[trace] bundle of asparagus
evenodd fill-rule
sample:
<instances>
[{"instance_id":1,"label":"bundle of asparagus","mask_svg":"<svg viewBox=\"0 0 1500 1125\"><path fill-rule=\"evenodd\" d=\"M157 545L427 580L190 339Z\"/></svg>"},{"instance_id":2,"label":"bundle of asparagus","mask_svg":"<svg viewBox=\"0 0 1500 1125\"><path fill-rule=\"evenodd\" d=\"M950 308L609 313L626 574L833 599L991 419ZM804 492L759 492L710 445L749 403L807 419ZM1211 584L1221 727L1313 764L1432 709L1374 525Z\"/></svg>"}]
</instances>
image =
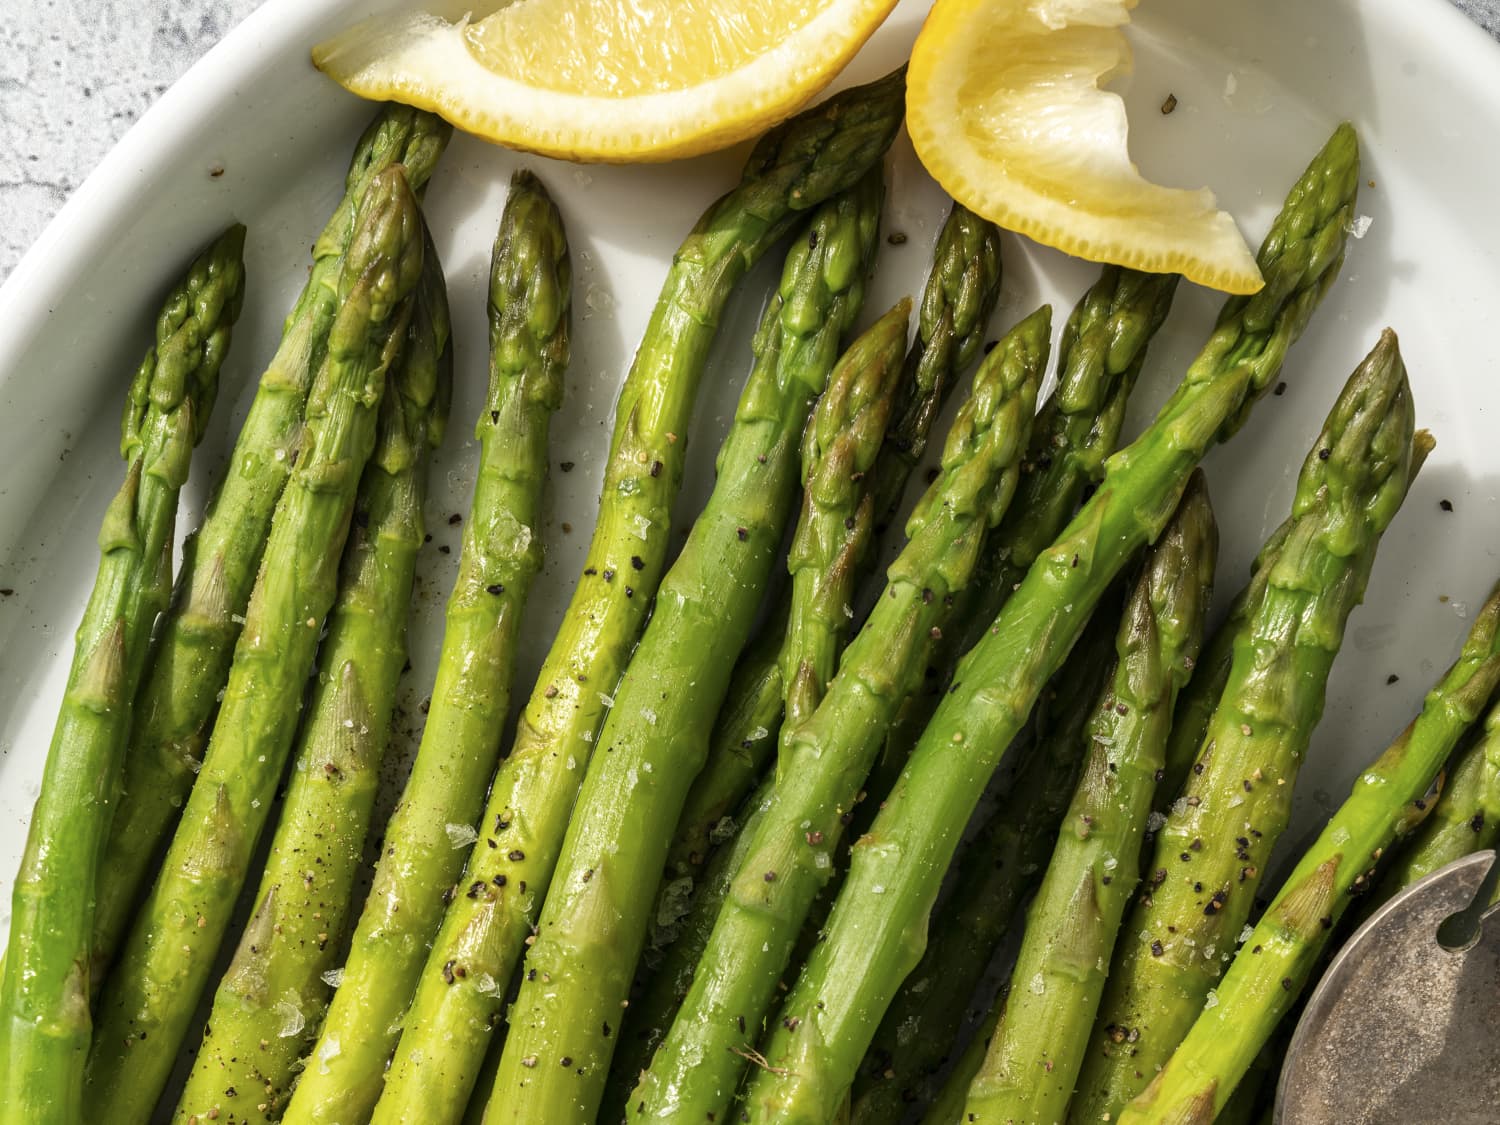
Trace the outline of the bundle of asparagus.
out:
<instances>
[{"instance_id":1,"label":"bundle of asparagus","mask_svg":"<svg viewBox=\"0 0 1500 1125\"><path fill-rule=\"evenodd\" d=\"M446 283L417 201L448 138L435 117L388 106L367 131L221 485L170 589L175 508L241 299L243 230L234 228L192 264L126 397L126 483L111 509L22 871L0 989L0 1122L149 1121L210 998L174 1120L320 1123L673 1121L1151 1123L1249 1120L1277 1063L1276 1031L1314 976L1356 891L1384 894L1493 839L1500 826L1500 589L1408 730L1366 771L1257 922L1253 899L1283 829L1349 616L1427 451L1395 337L1387 331L1345 385L1300 470L1290 515L1269 538L1219 630L1203 641L1219 549L1201 457L1245 422L1340 269L1360 171L1353 129L1340 127L1291 191L1260 252L1264 291L1229 301L1181 384L1144 433L1120 447L1127 404L1177 280L1106 267L1061 331L1055 390L1036 411L1051 349L1050 309L1025 315L979 355L1001 283L999 230L956 205L941 228L910 348L907 299L858 332L885 191L880 162L901 121L901 73L816 105L772 132L678 250L618 400L597 524L578 586L502 761L521 613L539 565L547 441L570 351L571 272L563 216L533 174L513 178L492 253L488 392L476 424L478 471L421 746L389 824L371 831L422 542L426 466L444 431L452 380ZM695 396L720 319L749 266L790 237L708 500L669 567L669 538ZM961 373L979 359L924 493L904 520L899 502ZM900 523L908 539L879 582L867 581L879 532ZM236 900L253 875L250 918L222 968ZM370 837L380 839L372 889L362 908L353 899Z\"/></svg>"}]
</instances>

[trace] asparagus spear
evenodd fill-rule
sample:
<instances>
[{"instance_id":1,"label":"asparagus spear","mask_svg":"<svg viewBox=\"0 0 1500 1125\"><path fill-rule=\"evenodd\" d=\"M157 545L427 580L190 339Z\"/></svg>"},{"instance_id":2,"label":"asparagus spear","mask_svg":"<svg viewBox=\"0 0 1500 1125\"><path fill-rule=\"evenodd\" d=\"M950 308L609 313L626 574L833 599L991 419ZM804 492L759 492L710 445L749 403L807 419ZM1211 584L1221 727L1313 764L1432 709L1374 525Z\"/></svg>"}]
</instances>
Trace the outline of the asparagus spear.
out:
<instances>
[{"instance_id":1,"label":"asparagus spear","mask_svg":"<svg viewBox=\"0 0 1500 1125\"><path fill-rule=\"evenodd\" d=\"M815 408L803 440L803 500L801 514L791 542L788 563L792 577L790 614L779 656L780 682L785 685L784 708L776 717L784 735L814 711L831 681L846 638L856 582L868 549L873 519L873 496L867 487L885 438L894 403L905 388L900 379L907 369L880 371L885 381L868 380L864 371L841 366L839 380L831 382ZM651 1056L645 1048L659 1035L651 1024L640 1030L631 1011L622 1023L620 1042L626 1046L625 1057L617 1050L613 1077L624 1087L605 1094L622 1105L637 1074ZM647 1016L670 1021L671 1011L651 1013ZM752 800L751 808L762 807L764 800Z\"/></svg>"},{"instance_id":2,"label":"asparagus spear","mask_svg":"<svg viewBox=\"0 0 1500 1125\"><path fill-rule=\"evenodd\" d=\"M1074 512L1085 488L1101 479L1105 460L1117 445L1126 410L1150 342L1169 312L1179 278L1174 275L1152 275L1109 266L1076 304L1064 328L1059 347L1058 384L1036 418L1015 501L999 527L988 538L975 580L959 595L952 619L959 624L938 646L930 690L911 699L903 708L870 781L869 791L883 795L890 790L937 705L959 656L979 640L1036 558L1059 533ZM855 824L855 840L867 830L877 803L871 802Z\"/></svg>"},{"instance_id":3,"label":"asparagus spear","mask_svg":"<svg viewBox=\"0 0 1500 1125\"><path fill-rule=\"evenodd\" d=\"M1250 403L1266 390L1337 272L1358 180L1357 145L1352 128L1342 125L1294 188L1258 257L1268 285L1254 297L1230 299L1207 345L1150 428L1110 460L1101 486L1055 543L1038 557L986 636L959 664L954 680L870 832L854 849L851 871L822 941L789 994L765 1051L769 1064L752 1078L745 1102L750 1120L824 1121L843 1094L895 989L920 957L939 872L946 870L975 802L1045 683L1059 667L1100 596L1130 557L1164 527L1196 461L1213 441L1241 422Z\"/></svg>"},{"instance_id":4,"label":"asparagus spear","mask_svg":"<svg viewBox=\"0 0 1500 1125\"><path fill-rule=\"evenodd\" d=\"M1230 966L1216 993L1217 1003L1206 1008L1146 1092L1123 1110L1120 1123L1171 1122L1207 1125L1225 1104L1280 1020L1298 998L1342 914L1384 850L1390 846L1463 734L1478 720L1500 680L1500 591L1497 587L1481 611L1457 661L1429 693L1417 718L1371 766L1360 773L1352 792L1303 856ZM1387 333L1373 361L1401 368L1392 340Z\"/></svg>"},{"instance_id":5,"label":"asparagus spear","mask_svg":"<svg viewBox=\"0 0 1500 1125\"><path fill-rule=\"evenodd\" d=\"M888 425L881 456L873 469L872 502L877 534L893 520L910 475L924 453L931 428L956 381L978 355L985 328L998 298L1002 274L998 228L955 202L936 240L933 263L919 304L918 331L906 357L899 402ZM692 887L684 884L706 861L714 828L736 808L756 783L777 746L782 723L779 634L769 630L763 639L749 649L736 669L704 768L692 786L667 862L667 881L658 900L669 914Z\"/></svg>"},{"instance_id":6,"label":"asparagus spear","mask_svg":"<svg viewBox=\"0 0 1500 1125\"><path fill-rule=\"evenodd\" d=\"M204 1037L175 1114L176 1121L271 1122L280 1118L296 1064L323 1015L330 989L323 976L334 968L374 803L380 765L388 743L396 691L406 657L406 631L416 560L424 539L422 508L429 451L441 442L451 390L450 322L442 268L429 239L407 338L381 401L376 444L360 482L352 531L345 546L339 582L306 722L299 735L288 789L256 896L256 908L215 995Z\"/></svg>"},{"instance_id":7,"label":"asparagus spear","mask_svg":"<svg viewBox=\"0 0 1500 1125\"><path fill-rule=\"evenodd\" d=\"M199 255L168 297L156 320L154 341L130 384L122 424L121 453L127 467L124 483L106 511L99 535L100 567L75 639L72 662L13 894L7 957L0 971L0 1120L9 1123L79 1120L83 1067L90 1036L89 994L96 883L132 710L155 618L165 605L170 586L172 539L179 494L215 400L219 373L242 302L244 228L236 224Z\"/></svg>"},{"instance_id":8,"label":"asparagus spear","mask_svg":"<svg viewBox=\"0 0 1500 1125\"><path fill-rule=\"evenodd\" d=\"M1232 602L1225 619L1210 639L1203 645L1191 677L1178 695L1163 756L1162 773L1155 790L1154 806L1164 810L1178 798L1196 760L1212 717L1228 681L1233 660L1235 639L1259 610L1272 567L1293 521L1289 519L1276 529L1256 555L1250 580Z\"/></svg>"},{"instance_id":9,"label":"asparagus spear","mask_svg":"<svg viewBox=\"0 0 1500 1125\"><path fill-rule=\"evenodd\" d=\"M476 847L486 847L496 822L507 825L506 852L526 856L526 871L511 869L513 906L535 918L605 708L604 695L619 681L666 563L672 505L680 485L692 404L720 316L737 280L811 208L857 181L884 153L900 120L904 76L899 73L826 101L766 135L752 153L739 185L709 208L676 255L618 400L599 513L585 568L517 728L515 742L480 812L499 742L499 730L460 754L420 755L387 831L375 889L357 927L344 977L309 1065L288 1109L288 1122L342 1122L370 1112L380 1091L380 1071L367 1060L387 1057L448 899L453 899L465 856L450 845L447 824L492 826ZM356 1058L339 1058L350 1043L375 1038Z\"/></svg>"},{"instance_id":10,"label":"asparagus spear","mask_svg":"<svg viewBox=\"0 0 1500 1125\"><path fill-rule=\"evenodd\" d=\"M374 177L361 202L339 284L342 306L329 334L328 353L308 397L306 442L279 502L208 751L162 870L101 996L97 1030L88 1065L86 1099L92 1113L126 1121L145 1119L162 1091L228 925L290 748L324 618L334 601L339 558L350 521L360 474L375 442L376 414L390 364L404 336L423 256L421 219L401 168L393 165Z\"/></svg>"},{"instance_id":11,"label":"asparagus spear","mask_svg":"<svg viewBox=\"0 0 1500 1125\"><path fill-rule=\"evenodd\" d=\"M435 767L446 783L487 770L498 747L505 715L516 636L530 585L541 563L541 542L530 534L539 517L551 415L561 403L563 373L568 360L571 274L562 219L541 184L527 171L515 175L493 248L489 291L490 373L486 403L474 427L480 450L476 483L453 592L448 601L445 635L415 773L383 846L385 853L409 854L413 833L443 835L451 821L411 797L418 781ZM378 1095L402 1005L400 977L380 973L382 942L401 944L406 936L398 927L368 927L372 908L399 924L400 897L390 902L390 881L406 874L387 860L369 902L315 1054L318 1086L353 1100L316 1103L318 1111L366 1118ZM411 813L425 809L439 820L413 824ZM363 1031L349 1033L351 1021L363 1019Z\"/></svg>"},{"instance_id":12,"label":"asparagus spear","mask_svg":"<svg viewBox=\"0 0 1500 1125\"><path fill-rule=\"evenodd\" d=\"M891 419L872 488L877 533L897 520L899 506L910 476L925 453L931 430L960 375L977 359L987 324L998 299L1003 276L999 227L955 202L938 236L933 253L933 262L919 303L917 333L907 354L901 402Z\"/></svg>"},{"instance_id":13,"label":"asparagus spear","mask_svg":"<svg viewBox=\"0 0 1500 1125\"><path fill-rule=\"evenodd\" d=\"M968 1007L1021 902L1042 876L1085 749L1084 731L1095 699L1112 665L1119 614L1107 595L1066 662L1037 703L1037 740L1027 747L1014 781L958 861L950 895L935 917L927 950L892 1001L855 1078L851 1119L859 1125L895 1125L931 1095L930 1085L955 1043ZM961 1090L951 1120L955 1121L964 1101ZM968 1077L980 1068L982 1051Z\"/></svg>"},{"instance_id":14,"label":"asparagus spear","mask_svg":"<svg viewBox=\"0 0 1500 1125\"><path fill-rule=\"evenodd\" d=\"M1261 604L1235 639L1233 666L1184 793L1158 833L1141 896L1132 909L1112 969L1072 1113L1078 1121L1113 1120L1176 1048L1214 987L1252 908L1260 873L1289 817L1295 779L1323 707L1327 676L1341 643L1348 615L1361 599L1381 535L1406 496L1412 452L1413 407L1393 336L1387 335L1344 386L1298 479L1289 532L1271 566Z\"/></svg>"},{"instance_id":15,"label":"asparagus spear","mask_svg":"<svg viewBox=\"0 0 1500 1125\"><path fill-rule=\"evenodd\" d=\"M1045 306L1013 328L979 367L972 392L946 440L940 472L907 523L909 544L891 565L885 590L846 653L820 707L800 721L790 701L772 798L730 887L681 1009L629 1102L631 1116L649 1119L670 1114L699 1120L723 1114L734 1092L814 898L829 876L843 824L897 709L920 683L930 647L947 620L948 599L969 582L986 532L997 523L1013 496L1048 352L1051 310Z\"/></svg>"},{"instance_id":16,"label":"asparagus spear","mask_svg":"<svg viewBox=\"0 0 1500 1125\"><path fill-rule=\"evenodd\" d=\"M670 835L689 787L706 751L706 731L700 717L717 709L776 558L783 525L795 500L797 441L814 394L851 377L866 387L886 387L899 372L911 302L903 300L849 348L830 377L830 346L853 319L873 249L881 190L873 176L851 194L833 226L805 253L824 259L805 284L788 293L779 320L784 327L808 322L831 293L844 293L828 306L826 330L803 342L790 332L763 331L757 338L768 347L752 372L731 430L720 453L718 483L664 584L653 616L616 696L575 810L532 946L487 1115L494 1125L503 1122L592 1120L598 1104Z\"/></svg>"},{"instance_id":17,"label":"asparagus spear","mask_svg":"<svg viewBox=\"0 0 1500 1125\"><path fill-rule=\"evenodd\" d=\"M1393 863L1374 897L1381 901L1410 884L1472 852L1494 847L1500 832L1500 703L1494 704L1485 717L1482 733L1461 750L1451 765L1438 802Z\"/></svg>"},{"instance_id":18,"label":"asparagus spear","mask_svg":"<svg viewBox=\"0 0 1500 1125\"><path fill-rule=\"evenodd\" d=\"M154 874L196 776L260 562L272 515L302 442L304 408L309 388L327 347L327 338L337 310L339 273L353 233L357 204L374 176L394 163L401 163L414 190L421 191L446 145L452 128L436 116L404 106L383 105L355 148L342 199L314 245L312 271L285 323L279 348L266 368L218 489L196 534L187 541L172 603L162 624L139 693L124 767L123 796L111 825L105 852L111 859L106 877L98 881L93 983L97 989Z\"/></svg>"},{"instance_id":19,"label":"asparagus spear","mask_svg":"<svg viewBox=\"0 0 1500 1125\"><path fill-rule=\"evenodd\" d=\"M1174 517L1152 549L1126 607L1116 643L1117 660L1108 688L1094 705L1085 767L1057 836L1057 845L1027 917L1026 930L997 1032L966 1100L965 1119L977 1122L1062 1122L1084 1054L1120 923L1139 876L1141 845L1177 693L1192 671L1210 598L1217 551L1217 531L1201 471L1193 476Z\"/></svg>"}]
</instances>

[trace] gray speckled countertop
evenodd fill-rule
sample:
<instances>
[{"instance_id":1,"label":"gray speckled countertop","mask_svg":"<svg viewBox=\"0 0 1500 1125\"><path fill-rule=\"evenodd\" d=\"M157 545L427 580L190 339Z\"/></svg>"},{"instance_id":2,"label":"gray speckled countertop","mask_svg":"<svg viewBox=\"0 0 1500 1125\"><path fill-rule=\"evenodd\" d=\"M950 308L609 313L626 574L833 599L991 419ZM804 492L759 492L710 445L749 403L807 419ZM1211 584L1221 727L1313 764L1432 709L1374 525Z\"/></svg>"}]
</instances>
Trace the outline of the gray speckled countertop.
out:
<instances>
[{"instance_id":1,"label":"gray speckled countertop","mask_svg":"<svg viewBox=\"0 0 1500 1125\"><path fill-rule=\"evenodd\" d=\"M263 0L8 0L0 5L0 217L0 280L6 276L72 191L118 139L163 90ZM1451 0L1493 34L1500 38L1500 0Z\"/></svg>"}]
</instances>

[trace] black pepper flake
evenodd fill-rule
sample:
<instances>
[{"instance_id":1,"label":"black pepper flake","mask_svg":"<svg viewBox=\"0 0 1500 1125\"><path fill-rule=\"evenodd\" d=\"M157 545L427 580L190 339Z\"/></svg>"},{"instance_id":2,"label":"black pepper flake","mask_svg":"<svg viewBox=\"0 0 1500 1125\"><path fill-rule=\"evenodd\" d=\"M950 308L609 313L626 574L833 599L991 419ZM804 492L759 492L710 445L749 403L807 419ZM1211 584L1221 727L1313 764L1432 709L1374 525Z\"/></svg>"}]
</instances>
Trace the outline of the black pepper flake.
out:
<instances>
[{"instance_id":1,"label":"black pepper flake","mask_svg":"<svg viewBox=\"0 0 1500 1125\"><path fill-rule=\"evenodd\" d=\"M449 516L447 523L451 526L457 525L461 523L462 518L460 514L455 513Z\"/></svg>"},{"instance_id":2,"label":"black pepper flake","mask_svg":"<svg viewBox=\"0 0 1500 1125\"><path fill-rule=\"evenodd\" d=\"M572 461L563 461L559 463L561 471L565 472L570 472L575 467L575 463Z\"/></svg>"},{"instance_id":3,"label":"black pepper flake","mask_svg":"<svg viewBox=\"0 0 1500 1125\"><path fill-rule=\"evenodd\" d=\"M1207 916L1212 916L1216 915L1220 912L1227 901L1228 895L1226 891L1220 890L1214 893L1207 904L1205 905L1203 913Z\"/></svg>"},{"instance_id":4,"label":"black pepper flake","mask_svg":"<svg viewBox=\"0 0 1500 1125\"><path fill-rule=\"evenodd\" d=\"M451 547L446 544L442 544L437 548L440 553L446 555L451 554Z\"/></svg>"},{"instance_id":5,"label":"black pepper flake","mask_svg":"<svg viewBox=\"0 0 1500 1125\"><path fill-rule=\"evenodd\" d=\"M455 975L453 970L455 964L454 960L448 960L444 965L441 971L441 974L445 982L451 985L455 982Z\"/></svg>"},{"instance_id":6,"label":"black pepper flake","mask_svg":"<svg viewBox=\"0 0 1500 1125\"><path fill-rule=\"evenodd\" d=\"M1331 449L1327 448L1321 448L1318 452L1318 456L1321 461L1327 461L1331 455Z\"/></svg>"},{"instance_id":7,"label":"black pepper flake","mask_svg":"<svg viewBox=\"0 0 1500 1125\"><path fill-rule=\"evenodd\" d=\"M448 887L443 893L442 900L445 906L451 904L456 894L456 885Z\"/></svg>"},{"instance_id":8,"label":"black pepper flake","mask_svg":"<svg viewBox=\"0 0 1500 1125\"><path fill-rule=\"evenodd\" d=\"M499 410L492 410L490 413L492 424L497 424L499 419Z\"/></svg>"},{"instance_id":9,"label":"black pepper flake","mask_svg":"<svg viewBox=\"0 0 1500 1125\"><path fill-rule=\"evenodd\" d=\"M475 899L485 888L486 884L482 880L473 882L466 893L466 897L470 899Z\"/></svg>"},{"instance_id":10,"label":"black pepper flake","mask_svg":"<svg viewBox=\"0 0 1500 1125\"><path fill-rule=\"evenodd\" d=\"M609 1038L612 1033L611 1025L605 1020L602 1024L602 1034L604 1038Z\"/></svg>"},{"instance_id":11,"label":"black pepper flake","mask_svg":"<svg viewBox=\"0 0 1500 1125\"><path fill-rule=\"evenodd\" d=\"M763 876L765 883L771 883L775 881L776 877L776 873L773 871L766 871Z\"/></svg>"},{"instance_id":12,"label":"black pepper flake","mask_svg":"<svg viewBox=\"0 0 1500 1125\"><path fill-rule=\"evenodd\" d=\"M897 246L903 245L908 241L908 236L903 232L893 232L889 235L887 240L890 245Z\"/></svg>"},{"instance_id":13,"label":"black pepper flake","mask_svg":"<svg viewBox=\"0 0 1500 1125\"><path fill-rule=\"evenodd\" d=\"M746 1023L742 1014L737 1017L737 1024L739 1031L743 1034L746 1029Z\"/></svg>"},{"instance_id":14,"label":"black pepper flake","mask_svg":"<svg viewBox=\"0 0 1500 1125\"><path fill-rule=\"evenodd\" d=\"M514 862L519 862L525 860L525 854L523 850L519 849L513 849L506 854L508 859Z\"/></svg>"},{"instance_id":15,"label":"black pepper flake","mask_svg":"<svg viewBox=\"0 0 1500 1125\"><path fill-rule=\"evenodd\" d=\"M1287 388L1287 384L1283 381L1278 383L1273 392L1277 396L1283 396Z\"/></svg>"},{"instance_id":16,"label":"black pepper flake","mask_svg":"<svg viewBox=\"0 0 1500 1125\"><path fill-rule=\"evenodd\" d=\"M502 595L506 589L502 583L494 583L486 586L486 592L491 595L496 596Z\"/></svg>"},{"instance_id":17,"label":"black pepper flake","mask_svg":"<svg viewBox=\"0 0 1500 1125\"><path fill-rule=\"evenodd\" d=\"M1398 682L1400 677L1396 674L1393 673L1387 676L1386 685L1392 685Z\"/></svg>"},{"instance_id":18,"label":"black pepper flake","mask_svg":"<svg viewBox=\"0 0 1500 1125\"><path fill-rule=\"evenodd\" d=\"M507 882L507 876L503 874L497 874L492 881L497 888L502 888L506 886Z\"/></svg>"},{"instance_id":19,"label":"black pepper flake","mask_svg":"<svg viewBox=\"0 0 1500 1125\"><path fill-rule=\"evenodd\" d=\"M632 587L627 586L625 589L625 594L627 598L633 598L634 591Z\"/></svg>"},{"instance_id":20,"label":"black pepper flake","mask_svg":"<svg viewBox=\"0 0 1500 1125\"><path fill-rule=\"evenodd\" d=\"M737 536L740 541L746 541L748 538L748 530L744 527L737 527L736 532Z\"/></svg>"},{"instance_id":21,"label":"black pepper flake","mask_svg":"<svg viewBox=\"0 0 1500 1125\"><path fill-rule=\"evenodd\" d=\"M592 566L586 568L583 572L584 576L593 576L598 573L596 568Z\"/></svg>"},{"instance_id":22,"label":"black pepper flake","mask_svg":"<svg viewBox=\"0 0 1500 1125\"><path fill-rule=\"evenodd\" d=\"M560 1065L566 1068L571 1066L573 1061L570 1056L563 1056L560 1060Z\"/></svg>"},{"instance_id":23,"label":"black pepper flake","mask_svg":"<svg viewBox=\"0 0 1500 1125\"><path fill-rule=\"evenodd\" d=\"M1482 810L1475 813L1468 823L1471 830L1476 834L1481 832L1485 823L1485 816Z\"/></svg>"},{"instance_id":24,"label":"black pepper flake","mask_svg":"<svg viewBox=\"0 0 1500 1125\"><path fill-rule=\"evenodd\" d=\"M1439 508L1445 512L1451 512L1454 510L1454 506L1451 500L1444 498L1439 501Z\"/></svg>"},{"instance_id":25,"label":"black pepper flake","mask_svg":"<svg viewBox=\"0 0 1500 1125\"><path fill-rule=\"evenodd\" d=\"M1174 93L1169 93L1160 108L1162 115L1169 115L1177 108L1178 100Z\"/></svg>"},{"instance_id":26,"label":"black pepper flake","mask_svg":"<svg viewBox=\"0 0 1500 1125\"><path fill-rule=\"evenodd\" d=\"M1166 880L1168 873L1166 868L1157 868L1152 877L1152 882L1154 886L1161 886Z\"/></svg>"},{"instance_id":27,"label":"black pepper flake","mask_svg":"<svg viewBox=\"0 0 1500 1125\"><path fill-rule=\"evenodd\" d=\"M659 460L654 460L651 465L649 470L650 476L654 478L659 477L663 467L663 463Z\"/></svg>"},{"instance_id":28,"label":"black pepper flake","mask_svg":"<svg viewBox=\"0 0 1500 1125\"><path fill-rule=\"evenodd\" d=\"M556 697L558 693L558 688L554 685L549 685L544 692L544 698L551 699Z\"/></svg>"},{"instance_id":29,"label":"black pepper flake","mask_svg":"<svg viewBox=\"0 0 1500 1125\"><path fill-rule=\"evenodd\" d=\"M645 564L643 559L639 556L632 556L630 561L633 568L638 571L644 569Z\"/></svg>"},{"instance_id":30,"label":"black pepper flake","mask_svg":"<svg viewBox=\"0 0 1500 1125\"><path fill-rule=\"evenodd\" d=\"M1161 942L1158 940L1152 942L1150 949L1153 956L1159 957L1164 955L1164 948Z\"/></svg>"},{"instance_id":31,"label":"black pepper flake","mask_svg":"<svg viewBox=\"0 0 1500 1125\"><path fill-rule=\"evenodd\" d=\"M1281 979L1281 985L1284 991L1291 992L1293 989L1294 983L1291 977Z\"/></svg>"}]
</instances>

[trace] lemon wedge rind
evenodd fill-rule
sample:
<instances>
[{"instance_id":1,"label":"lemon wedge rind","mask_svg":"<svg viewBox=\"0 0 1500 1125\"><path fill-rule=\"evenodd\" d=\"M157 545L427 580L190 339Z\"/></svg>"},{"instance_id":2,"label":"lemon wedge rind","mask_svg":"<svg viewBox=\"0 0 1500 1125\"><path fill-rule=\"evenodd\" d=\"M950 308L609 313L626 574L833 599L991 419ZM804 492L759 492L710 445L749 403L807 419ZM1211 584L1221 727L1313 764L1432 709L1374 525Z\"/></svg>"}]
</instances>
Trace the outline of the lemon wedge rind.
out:
<instances>
[{"instance_id":1,"label":"lemon wedge rind","mask_svg":"<svg viewBox=\"0 0 1500 1125\"><path fill-rule=\"evenodd\" d=\"M358 23L314 48L313 64L352 92L376 100L395 100L437 113L460 129L518 149L571 160L606 162L665 161L720 149L757 135L798 110L829 84L895 6L896 0L830 0L804 24L750 61L697 83L669 90L615 95L605 91L575 92L551 89L486 66L477 47L484 23L463 18L452 22L427 13L394 13Z\"/></svg>"},{"instance_id":2,"label":"lemon wedge rind","mask_svg":"<svg viewBox=\"0 0 1500 1125\"><path fill-rule=\"evenodd\" d=\"M1264 286L1256 261L1232 217L1219 209L1212 191L1166 188L1144 179L1128 156L1128 124L1122 99L1101 85L1131 67L1130 49L1121 30L1136 0L938 0L916 42L909 72L907 125L916 152L930 173L957 200L1000 225L1076 256L1152 272L1175 272L1208 287L1232 293L1252 293Z\"/></svg>"}]
</instances>

